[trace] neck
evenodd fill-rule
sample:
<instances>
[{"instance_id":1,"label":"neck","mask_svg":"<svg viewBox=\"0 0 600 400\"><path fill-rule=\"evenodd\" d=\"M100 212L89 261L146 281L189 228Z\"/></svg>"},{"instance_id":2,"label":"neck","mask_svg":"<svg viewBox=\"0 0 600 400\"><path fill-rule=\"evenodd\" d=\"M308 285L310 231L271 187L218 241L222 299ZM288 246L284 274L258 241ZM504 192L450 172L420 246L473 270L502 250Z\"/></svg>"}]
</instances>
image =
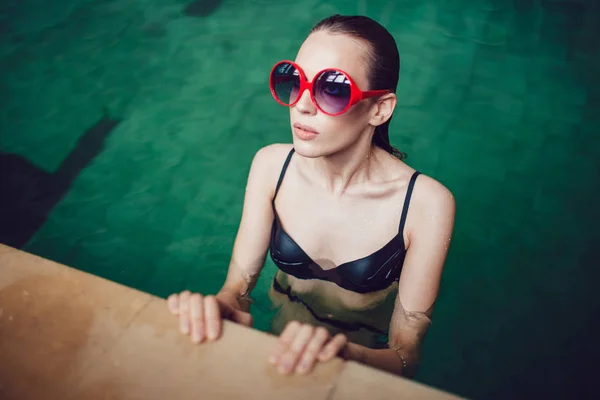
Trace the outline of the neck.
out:
<instances>
[{"instance_id":1,"label":"neck","mask_svg":"<svg viewBox=\"0 0 600 400\"><path fill-rule=\"evenodd\" d=\"M359 184L368 181L379 164L376 154L376 150L375 146L371 144L371 138L367 135L365 135L368 142L360 140L350 147L336 153L314 159L307 159L307 161L313 168L319 179L328 191L338 196L344 195L352 185Z\"/></svg>"}]
</instances>

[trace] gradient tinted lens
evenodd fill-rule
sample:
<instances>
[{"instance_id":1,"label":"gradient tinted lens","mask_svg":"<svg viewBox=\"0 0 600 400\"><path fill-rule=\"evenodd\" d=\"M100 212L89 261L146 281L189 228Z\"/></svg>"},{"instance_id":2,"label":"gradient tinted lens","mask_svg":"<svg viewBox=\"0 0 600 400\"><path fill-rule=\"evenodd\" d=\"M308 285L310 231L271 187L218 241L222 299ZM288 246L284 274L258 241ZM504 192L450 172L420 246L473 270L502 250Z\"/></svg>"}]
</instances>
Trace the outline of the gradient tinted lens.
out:
<instances>
[{"instance_id":1,"label":"gradient tinted lens","mask_svg":"<svg viewBox=\"0 0 600 400\"><path fill-rule=\"evenodd\" d=\"M289 105L296 101L298 96L300 85L300 78L299 71L292 65L288 63L280 63L275 68L271 76L271 83L276 95L277 99L282 102Z\"/></svg>"},{"instance_id":2,"label":"gradient tinted lens","mask_svg":"<svg viewBox=\"0 0 600 400\"><path fill-rule=\"evenodd\" d=\"M346 75L338 71L333 70L329 70L322 73L317 79L314 84L314 97L320 108L327 113L336 114L344 110L350 102L351 96L351 87L350 82Z\"/></svg>"}]
</instances>

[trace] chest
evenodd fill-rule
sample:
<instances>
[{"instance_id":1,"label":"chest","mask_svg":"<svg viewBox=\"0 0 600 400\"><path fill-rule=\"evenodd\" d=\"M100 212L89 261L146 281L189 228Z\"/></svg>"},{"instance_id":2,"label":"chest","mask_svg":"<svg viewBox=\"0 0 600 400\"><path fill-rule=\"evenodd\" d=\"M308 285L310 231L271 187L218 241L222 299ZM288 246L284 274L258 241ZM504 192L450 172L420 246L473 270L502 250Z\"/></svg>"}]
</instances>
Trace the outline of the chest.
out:
<instances>
[{"instance_id":1,"label":"chest","mask_svg":"<svg viewBox=\"0 0 600 400\"><path fill-rule=\"evenodd\" d=\"M281 192L274 204L279 222L284 230L307 255L325 271L332 268L367 256L379 250L399 233L399 226L401 207L393 196L349 196L345 198L338 198L300 187L291 187Z\"/></svg>"}]
</instances>

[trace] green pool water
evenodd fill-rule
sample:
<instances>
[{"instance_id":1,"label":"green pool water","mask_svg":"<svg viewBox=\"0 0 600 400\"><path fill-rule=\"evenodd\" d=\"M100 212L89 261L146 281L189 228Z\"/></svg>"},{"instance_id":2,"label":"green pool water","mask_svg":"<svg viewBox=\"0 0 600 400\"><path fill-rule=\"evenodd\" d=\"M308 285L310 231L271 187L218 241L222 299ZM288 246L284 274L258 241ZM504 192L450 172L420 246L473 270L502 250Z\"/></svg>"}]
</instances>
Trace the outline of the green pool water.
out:
<instances>
[{"instance_id":1,"label":"green pool water","mask_svg":"<svg viewBox=\"0 0 600 400\"><path fill-rule=\"evenodd\" d=\"M102 151L82 170L24 250L162 297L185 288L206 293L216 292L223 282L241 214L245 183L251 159L258 148L274 142L291 142L288 112L271 99L266 80L272 64L283 58L292 58L312 25L330 13L365 14L384 24L397 39L402 61L398 106L391 128L392 143L408 154L408 164L442 182L453 191L457 202L456 228L431 329L424 348L424 363L416 380L472 399L593 398L586 380L594 376L600 307L595 288L599 278L600 108L599 4L593 1L343 0L227 0L201 3L197 17L183 13L190 0L55 0L3 0L0 9L0 151L17 154L42 171L53 173L73 150L83 133L106 113L122 121L106 138ZM257 329L266 329L269 317L266 293L276 268L269 259L255 292Z\"/></svg>"}]
</instances>

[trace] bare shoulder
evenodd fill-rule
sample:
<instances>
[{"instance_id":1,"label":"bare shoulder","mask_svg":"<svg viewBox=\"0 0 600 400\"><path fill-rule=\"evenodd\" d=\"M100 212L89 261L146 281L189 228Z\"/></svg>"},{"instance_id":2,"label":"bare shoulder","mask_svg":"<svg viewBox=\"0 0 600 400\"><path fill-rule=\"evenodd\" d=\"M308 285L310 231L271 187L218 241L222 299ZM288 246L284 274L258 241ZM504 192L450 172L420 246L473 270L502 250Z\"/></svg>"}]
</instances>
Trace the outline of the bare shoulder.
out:
<instances>
[{"instance_id":1,"label":"bare shoulder","mask_svg":"<svg viewBox=\"0 0 600 400\"><path fill-rule=\"evenodd\" d=\"M252 168L255 168L263 173L269 174L276 173L278 174L287 156L293 147L293 144L283 144L278 143L265 146L259 149L256 153L252 162Z\"/></svg>"},{"instance_id":2,"label":"bare shoulder","mask_svg":"<svg viewBox=\"0 0 600 400\"><path fill-rule=\"evenodd\" d=\"M416 208L417 214L422 215L426 214L430 216L434 216L453 219L455 211L455 199L453 193L444 185L432 177L420 173L416 182L414 190L412 195L411 208Z\"/></svg>"},{"instance_id":3,"label":"bare shoulder","mask_svg":"<svg viewBox=\"0 0 600 400\"><path fill-rule=\"evenodd\" d=\"M282 163L285 159L293 147L293 144L276 143L274 144L266 145L258 150L255 155L253 162L257 162L265 166L274 166L280 162Z\"/></svg>"},{"instance_id":4,"label":"bare shoulder","mask_svg":"<svg viewBox=\"0 0 600 400\"><path fill-rule=\"evenodd\" d=\"M287 156L293 147L293 144L285 144L277 143L265 146L261 148L255 153L250 170L250 175L249 180L259 181L268 186L269 192L274 192L279 174Z\"/></svg>"}]
</instances>

